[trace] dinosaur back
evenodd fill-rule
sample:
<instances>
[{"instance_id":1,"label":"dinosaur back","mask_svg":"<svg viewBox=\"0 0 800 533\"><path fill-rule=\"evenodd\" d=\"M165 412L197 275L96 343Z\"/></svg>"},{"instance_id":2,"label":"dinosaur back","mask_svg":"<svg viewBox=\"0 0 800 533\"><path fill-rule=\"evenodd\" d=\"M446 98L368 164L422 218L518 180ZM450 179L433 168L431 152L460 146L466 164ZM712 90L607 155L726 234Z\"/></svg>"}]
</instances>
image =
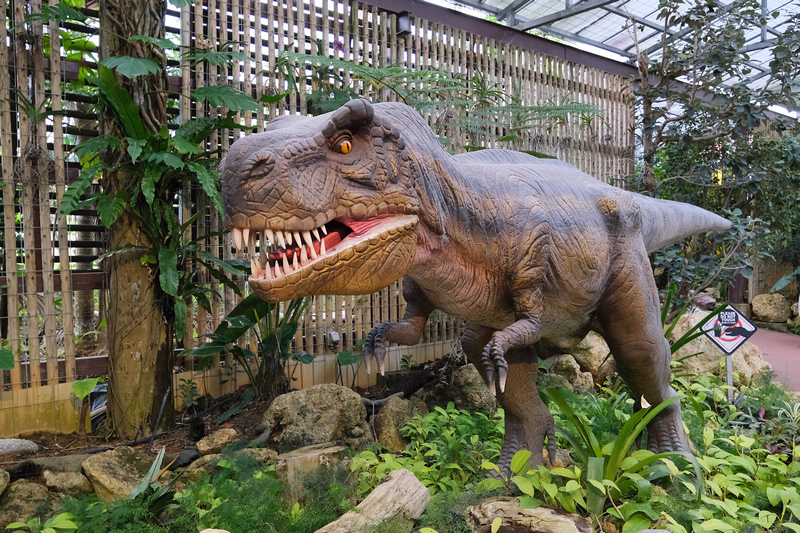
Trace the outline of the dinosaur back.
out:
<instances>
[{"instance_id":1,"label":"dinosaur back","mask_svg":"<svg viewBox=\"0 0 800 533\"><path fill-rule=\"evenodd\" d=\"M690 236L705 232L726 230L731 227L731 222L726 219L699 207L684 203L665 200L656 199L634 193L634 200L641 210L642 232L648 254L662 247Z\"/></svg>"}]
</instances>

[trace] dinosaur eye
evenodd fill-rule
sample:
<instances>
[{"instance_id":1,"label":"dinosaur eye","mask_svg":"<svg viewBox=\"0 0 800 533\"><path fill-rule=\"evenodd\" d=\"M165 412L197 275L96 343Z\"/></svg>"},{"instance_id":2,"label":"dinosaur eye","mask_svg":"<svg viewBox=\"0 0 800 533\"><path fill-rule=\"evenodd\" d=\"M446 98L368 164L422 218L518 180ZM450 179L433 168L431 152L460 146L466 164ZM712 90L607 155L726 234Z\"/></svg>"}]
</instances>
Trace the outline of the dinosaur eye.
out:
<instances>
[{"instance_id":1,"label":"dinosaur eye","mask_svg":"<svg viewBox=\"0 0 800 533\"><path fill-rule=\"evenodd\" d=\"M334 150L339 153L344 154L349 154L352 150L353 146L352 142L352 138L349 132L344 132L332 139L331 145Z\"/></svg>"}]
</instances>

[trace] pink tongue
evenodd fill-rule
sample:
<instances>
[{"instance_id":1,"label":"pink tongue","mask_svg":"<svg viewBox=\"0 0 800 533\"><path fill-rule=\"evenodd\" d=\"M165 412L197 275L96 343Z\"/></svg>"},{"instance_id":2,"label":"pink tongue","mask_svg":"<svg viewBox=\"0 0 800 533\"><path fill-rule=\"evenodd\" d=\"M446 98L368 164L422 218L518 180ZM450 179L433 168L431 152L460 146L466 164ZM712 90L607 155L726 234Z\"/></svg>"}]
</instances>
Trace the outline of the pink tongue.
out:
<instances>
[{"instance_id":1,"label":"pink tongue","mask_svg":"<svg viewBox=\"0 0 800 533\"><path fill-rule=\"evenodd\" d=\"M371 218L371 219L356 221L343 221L343 223L353 230L353 234L357 236L363 235L370 232L373 229L381 224L384 220L380 218Z\"/></svg>"}]
</instances>

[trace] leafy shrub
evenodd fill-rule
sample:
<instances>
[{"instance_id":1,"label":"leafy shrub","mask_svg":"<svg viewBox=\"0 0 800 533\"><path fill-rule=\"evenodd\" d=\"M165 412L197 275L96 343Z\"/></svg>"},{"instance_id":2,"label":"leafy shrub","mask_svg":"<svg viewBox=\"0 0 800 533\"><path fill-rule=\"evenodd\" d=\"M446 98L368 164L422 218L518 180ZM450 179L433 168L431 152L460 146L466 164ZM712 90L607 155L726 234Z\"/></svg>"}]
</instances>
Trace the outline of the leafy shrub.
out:
<instances>
[{"instance_id":1,"label":"leafy shrub","mask_svg":"<svg viewBox=\"0 0 800 533\"><path fill-rule=\"evenodd\" d=\"M411 441L402 454L363 452L354 457L351 466L352 471L358 473L359 479L358 493L363 494L373 489L384 475L392 471L404 468L412 472L433 494L442 490L461 492L475 484L483 474L482 462L493 460L499 456L503 440L503 414L501 410L491 419L484 414L455 409L451 401L445 409L437 406L434 411L423 417L418 415L401 430Z\"/></svg>"}]
</instances>

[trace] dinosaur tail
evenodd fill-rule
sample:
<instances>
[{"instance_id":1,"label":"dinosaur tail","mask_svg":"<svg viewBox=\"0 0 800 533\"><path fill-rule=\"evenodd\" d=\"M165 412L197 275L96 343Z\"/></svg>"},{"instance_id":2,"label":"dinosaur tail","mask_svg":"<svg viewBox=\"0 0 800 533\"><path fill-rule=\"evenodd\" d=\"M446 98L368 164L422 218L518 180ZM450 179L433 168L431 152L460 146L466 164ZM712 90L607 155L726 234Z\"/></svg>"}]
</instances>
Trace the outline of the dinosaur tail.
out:
<instances>
[{"instance_id":1,"label":"dinosaur tail","mask_svg":"<svg viewBox=\"0 0 800 533\"><path fill-rule=\"evenodd\" d=\"M640 208L642 219L642 232L648 254L662 247L699 233L725 230L731 227L731 222L726 219L704 209L689 204L652 198L641 195L635 195L635 201Z\"/></svg>"}]
</instances>

